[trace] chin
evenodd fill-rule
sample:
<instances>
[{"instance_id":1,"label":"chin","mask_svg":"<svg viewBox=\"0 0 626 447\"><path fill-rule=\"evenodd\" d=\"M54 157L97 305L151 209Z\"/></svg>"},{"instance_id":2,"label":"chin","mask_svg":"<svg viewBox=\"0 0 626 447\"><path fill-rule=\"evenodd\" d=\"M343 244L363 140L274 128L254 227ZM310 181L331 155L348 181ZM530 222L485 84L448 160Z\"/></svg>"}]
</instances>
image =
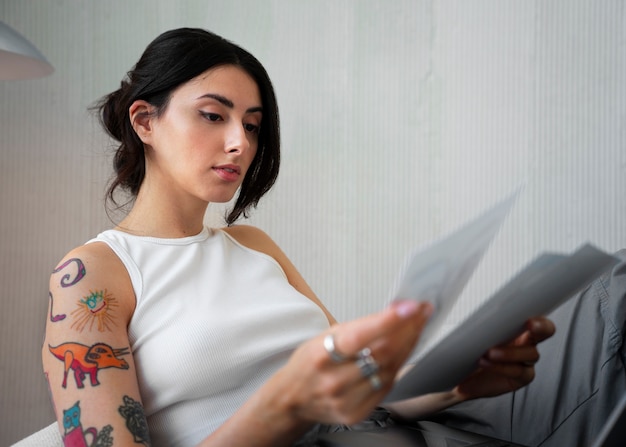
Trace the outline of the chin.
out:
<instances>
[{"instance_id":1,"label":"chin","mask_svg":"<svg viewBox=\"0 0 626 447\"><path fill-rule=\"evenodd\" d=\"M219 204L226 204L235 200L238 196L240 190L240 186L234 187L234 185L218 185L220 186L212 185L214 186L201 192L198 190L199 196L197 196L208 203Z\"/></svg>"},{"instance_id":2,"label":"chin","mask_svg":"<svg viewBox=\"0 0 626 447\"><path fill-rule=\"evenodd\" d=\"M207 201L208 203L221 204L226 204L235 200L237 196L237 194L233 193L231 194L216 195L214 194L209 196Z\"/></svg>"}]
</instances>

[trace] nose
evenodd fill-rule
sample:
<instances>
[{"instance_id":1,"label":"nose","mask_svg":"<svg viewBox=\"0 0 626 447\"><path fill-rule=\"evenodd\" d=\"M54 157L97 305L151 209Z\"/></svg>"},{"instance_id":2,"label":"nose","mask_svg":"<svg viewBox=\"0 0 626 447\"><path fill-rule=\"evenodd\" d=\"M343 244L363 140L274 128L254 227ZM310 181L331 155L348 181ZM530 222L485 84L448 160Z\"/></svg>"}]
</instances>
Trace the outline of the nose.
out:
<instances>
[{"instance_id":1,"label":"nose","mask_svg":"<svg viewBox=\"0 0 626 447\"><path fill-rule=\"evenodd\" d=\"M240 154L249 149L250 145L246 132L242 124L238 123L233 123L228 129L228 131L225 143L225 152L229 153L233 153Z\"/></svg>"}]
</instances>

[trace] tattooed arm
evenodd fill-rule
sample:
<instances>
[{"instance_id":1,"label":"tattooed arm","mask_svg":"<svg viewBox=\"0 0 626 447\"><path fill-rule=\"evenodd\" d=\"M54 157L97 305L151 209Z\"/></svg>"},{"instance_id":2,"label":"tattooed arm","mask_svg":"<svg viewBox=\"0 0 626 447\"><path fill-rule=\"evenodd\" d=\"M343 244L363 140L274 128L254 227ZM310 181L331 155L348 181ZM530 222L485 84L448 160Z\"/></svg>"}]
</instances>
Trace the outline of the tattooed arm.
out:
<instances>
[{"instance_id":1,"label":"tattooed arm","mask_svg":"<svg viewBox=\"0 0 626 447\"><path fill-rule=\"evenodd\" d=\"M149 437L141 403L134 364L130 349L127 328L135 306L135 297L130 279L124 266L108 246L102 243L92 243L78 248L69 253L53 271L50 279L49 312L42 354L44 370L47 377L58 422L65 445L125 446L150 445Z\"/></svg>"}]
</instances>

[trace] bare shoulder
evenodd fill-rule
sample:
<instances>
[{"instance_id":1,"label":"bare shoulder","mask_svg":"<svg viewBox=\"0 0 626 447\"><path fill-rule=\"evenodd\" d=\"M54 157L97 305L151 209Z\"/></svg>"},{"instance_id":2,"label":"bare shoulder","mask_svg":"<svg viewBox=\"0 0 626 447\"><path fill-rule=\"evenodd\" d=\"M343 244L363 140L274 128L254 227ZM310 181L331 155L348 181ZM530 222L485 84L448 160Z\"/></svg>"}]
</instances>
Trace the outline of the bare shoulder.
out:
<instances>
[{"instance_id":1,"label":"bare shoulder","mask_svg":"<svg viewBox=\"0 0 626 447\"><path fill-rule=\"evenodd\" d=\"M86 260L90 262L111 264L115 264L116 259L119 263L119 260L113 251L109 248L107 244L103 242L91 242L77 247L73 249L65 255L63 259L72 258L78 258Z\"/></svg>"},{"instance_id":2,"label":"bare shoulder","mask_svg":"<svg viewBox=\"0 0 626 447\"><path fill-rule=\"evenodd\" d=\"M223 228L223 230L238 242L246 247L256 250L269 255L275 258L280 257L282 251L269 235L259 228L249 225L237 225L235 226Z\"/></svg>"},{"instance_id":3,"label":"bare shoulder","mask_svg":"<svg viewBox=\"0 0 626 447\"><path fill-rule=\"evenodd\" d=\"M96 280L100 277L105 277L110 279L114 283L123 283L126 278L130 282L125 266L111 248L105 242L92 242L75 248L65 255L52 272L52 276L63 273L63 277L60 281L61 287L68 287L76 284L84 278L89 282ZM74 275L69 271L74 269Z\"/></svg>"},{"instance_id":4,"label":"bare shoulder","mask_svg":"<svg viewBox=\"0 0 626 447\"><path fill-rule=\"evenodd\" d=\"M128 326L135 308L135 297L130 278L123 263L105 242L92 242L74 249L62 258L53 269L50 277L49 302L49 317L46 322L45 337L41 351L43 367L49 386L60 427L68 428L66 414L72 414L72 424L84 425L98 430L98 442L102 438L111 445L110 432L114 434L116 445L132 445L134 431L129 423L138 424L143 433L147 433L141 407L141 400L128 331ZM124 413L133 410L132 418ZM65 444L70 442L68 433Z\"/></svg>"},{"instance_id":5,"label":"bare shoulder","mask_svg":"<svg viewBox=\"0 0 626 447\"><path fill-rule=\"evenodd\" d=\"M109 246L102 242L92 242L75 248L65 255L54 268L50 277L50 294L59 297L70 295L82 297L78 302L83 302L87 307L94 306L88 310L96 316L96 307L106 305L117 308L121 320L128 320L134 309L135 299L131 281L125 266Z\"/></svg>"},{"instance_id":6,"label":"bare shoulder","mask_svg":"<svg viewBox=\"0 0 626 447\"><path fill-rule=\"evenodd\" d=\"M275 259L282 268L285 273L290 284L301 293L306 296L319 306L327 316L330 324L335 324L336 320L326 308L313 291L281 248L272 240L270 236L260 229L249 225L238 225L225 228L223 230L241 244L246 247L266 254Z\"/></svg>"}]
</instances>

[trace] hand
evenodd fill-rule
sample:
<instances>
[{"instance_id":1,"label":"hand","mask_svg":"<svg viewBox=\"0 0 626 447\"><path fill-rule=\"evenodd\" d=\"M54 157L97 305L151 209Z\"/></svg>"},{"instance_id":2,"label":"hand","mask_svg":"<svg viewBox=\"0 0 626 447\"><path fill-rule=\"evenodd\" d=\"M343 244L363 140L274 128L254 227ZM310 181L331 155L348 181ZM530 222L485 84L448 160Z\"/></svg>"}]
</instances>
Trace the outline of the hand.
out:
<instances>
[{"instance_id":1,"label":"hand","mask_svg":"<svg viewBox=\"0 0 626 447\"><path fill-rule=\"evenodd\" d=\"M543 317L538 317L527 320L525 331L509 343L492 348L480 359L479 366L476 370L456 387L454 391L461 400L495 396L516 390L530 383L534 378L535 374L534 365L539 359L539 353L537 349L537 344L552 336L556 330L552 321Z\"/></svg>"},{"instance_id":2,"label":"hand","mask_svg":"<svg viewBox=\"0 0 626 447\"><path fill-rule=\"evenodd\" d=\"M382 312L349 322L333 326L330 330L304 344L295 351L290 360L271 380L280 398L279 408L286 408L286 413L292 415L296 421L311 421L327 423L353 424L360 421L370 413L391 388L397 372L412 351L432 311L432 304L398 301ZM381 382L380 389L374 389L369 379L363 376L355 362L358 352L367 347L371 349L371 354L379 367L377 374ZM323 346L323 339L329 332L333 334L336 348L347 360L340 362L333 361Z\"/></svg>"}]
</instances>

